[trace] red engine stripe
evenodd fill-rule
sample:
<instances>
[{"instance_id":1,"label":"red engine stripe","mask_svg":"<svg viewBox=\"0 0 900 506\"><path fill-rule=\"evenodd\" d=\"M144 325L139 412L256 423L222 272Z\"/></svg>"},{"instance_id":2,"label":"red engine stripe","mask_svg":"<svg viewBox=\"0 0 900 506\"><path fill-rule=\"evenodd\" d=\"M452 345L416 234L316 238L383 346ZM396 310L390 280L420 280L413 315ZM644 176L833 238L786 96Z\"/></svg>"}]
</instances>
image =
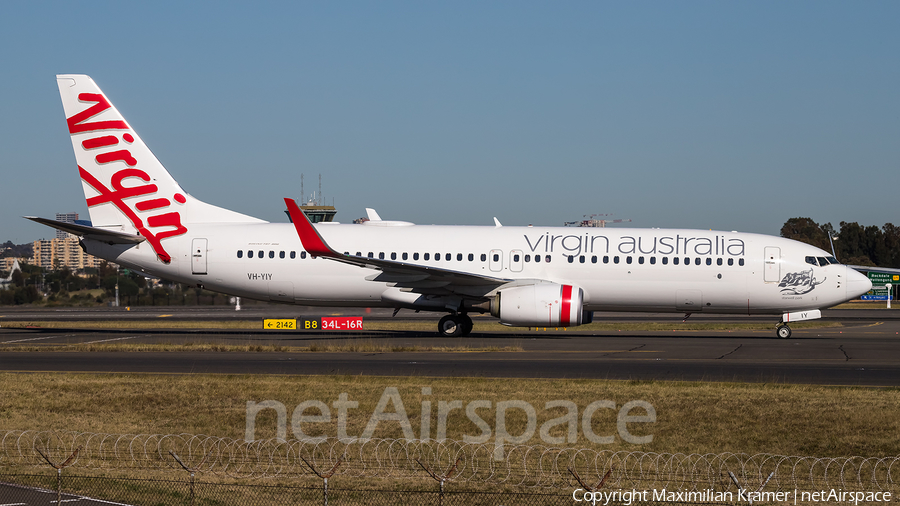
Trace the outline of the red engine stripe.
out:
<instances>
[{"instance_id":1,"label":"red engine stripe","mask_svg":"<svg viewBox=\"0 0 900 506\"><path fill-rule=\"evenodd\" d=\"M570 322L572 287L571 285L562 285L561 303L560 326L569 326Z\"/></svg>"}]
</instances>

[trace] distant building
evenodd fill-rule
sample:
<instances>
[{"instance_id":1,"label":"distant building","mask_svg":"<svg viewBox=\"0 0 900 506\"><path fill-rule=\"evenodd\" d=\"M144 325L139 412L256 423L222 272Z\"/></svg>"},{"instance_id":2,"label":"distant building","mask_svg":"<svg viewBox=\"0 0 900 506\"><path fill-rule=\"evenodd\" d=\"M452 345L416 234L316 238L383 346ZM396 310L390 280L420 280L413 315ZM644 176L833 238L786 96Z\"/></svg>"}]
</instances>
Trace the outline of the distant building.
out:
<instances>
[{"instance_id":1,"label":"distant building","mask_svg":"<svg viewBox=\"0 0 900 506\"><path fill-rule=\"evenodd\" d=\"M63 239L38 240L33 242L34 255L33 264L48 270L53 270L64 267L74 270L82 270L86 268L95 268L100 266L102 260L85 253L81 247L77 237L70 235Z\"/></svg>"},{"instance_id":2,"label":"distant building","mask_svg":"<svg viewBox=\"0 0 900 506\"><path fill-rule=\"evenodd\" d=\"M78 213L71 212L73 213L56 213L56 221L73 224L78 220ZM66 239L67 237L71 237L71 234L61 230L56 230L56 239Z\"/></svg>"}]
</instances>

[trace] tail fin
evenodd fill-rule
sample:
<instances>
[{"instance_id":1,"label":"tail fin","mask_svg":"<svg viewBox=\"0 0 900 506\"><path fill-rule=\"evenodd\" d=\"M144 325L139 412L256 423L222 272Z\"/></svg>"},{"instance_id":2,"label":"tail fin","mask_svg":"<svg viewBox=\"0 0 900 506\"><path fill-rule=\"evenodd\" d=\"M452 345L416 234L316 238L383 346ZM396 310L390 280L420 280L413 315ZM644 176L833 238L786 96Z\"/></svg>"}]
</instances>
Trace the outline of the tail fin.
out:
<instances>
[{"instance_id":1,"label":"tail fin","mask_svg":"<svg viewBox=\"0 0 900 506\"><path fill-rule=\"evenodd\" d=\"M92 223L95 227L144 236L162 261L168 263L171 259L162 244L164 239L185 234L192 223L235 223L264 222L255 218L207 204L192 197L181 188L88 75L57 75L57 81Z\"/></svg>"}]
</instances>

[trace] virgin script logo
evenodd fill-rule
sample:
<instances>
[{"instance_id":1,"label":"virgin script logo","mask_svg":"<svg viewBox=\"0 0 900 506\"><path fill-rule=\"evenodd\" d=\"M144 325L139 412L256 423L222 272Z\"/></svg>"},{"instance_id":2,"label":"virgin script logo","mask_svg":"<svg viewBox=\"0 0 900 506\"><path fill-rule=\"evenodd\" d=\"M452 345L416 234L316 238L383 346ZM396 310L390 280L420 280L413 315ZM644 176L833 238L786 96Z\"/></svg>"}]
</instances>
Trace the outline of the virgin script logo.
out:
<instances>
[{"instance_id":1,"label":"virgin script logo","mask_svg":"<svg viewBox=\"0 0 900 506\"><path fill-rule=\"evenodd\" d=\"M86 150L100 150L94 159L98 166L118 162L124 163L127 167L114 172L110 178L111 189L89 172L79 165L79 172L82 180L100 194L86 199L88 208L104 204L111 204L119 209L151 246L161 261L167 264L171 262L171 257L161 243L163 239L184 234L188 231L181 223L181 215L178 211L162 212L148 216L145 224L135 211L163 211L171 205L170 199L160 195L157 185L149 182L153 179L144 171L135 167L139 162L128 149L116 149L120 141L119 136L107 134L83 140L82 147ZM82 93L77 96L80 102L94 103L90 107L66 119L70 134L110 130L130 130L129 126L121 120L87 122L91 118L112 107L102 94ZM136 140L129 132L121 134L121 140L128 145ZM174 193L172 200L183 205L187 199L180 193ZM135 178L141 182L131 187L124 184L130 178ZM124 199L147 197L134 203L132 208Z\"/></svg>"}]
</instances>

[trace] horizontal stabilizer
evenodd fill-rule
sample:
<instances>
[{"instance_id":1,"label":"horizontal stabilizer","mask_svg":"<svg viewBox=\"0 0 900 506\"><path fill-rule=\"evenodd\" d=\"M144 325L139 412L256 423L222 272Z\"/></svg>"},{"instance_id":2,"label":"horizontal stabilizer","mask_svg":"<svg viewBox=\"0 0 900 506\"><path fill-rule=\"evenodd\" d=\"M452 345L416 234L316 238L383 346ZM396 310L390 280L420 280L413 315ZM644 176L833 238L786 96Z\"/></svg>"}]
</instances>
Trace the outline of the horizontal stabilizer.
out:
<instances>
[{"instance_id":1,"label":"horizontal stabilizer","mask_svg":"<svg viewBox=\"0 0 900 506\"><path fill-rule=\"evenodd\" d=\"M62 222L54 220L36 217L30 217L26 216L25 218L38 223L79 236L85 239L95 240L109 244L136 244L145 240L144 236L130 234L81 225Z\"/></svg>"}]
</instances>

